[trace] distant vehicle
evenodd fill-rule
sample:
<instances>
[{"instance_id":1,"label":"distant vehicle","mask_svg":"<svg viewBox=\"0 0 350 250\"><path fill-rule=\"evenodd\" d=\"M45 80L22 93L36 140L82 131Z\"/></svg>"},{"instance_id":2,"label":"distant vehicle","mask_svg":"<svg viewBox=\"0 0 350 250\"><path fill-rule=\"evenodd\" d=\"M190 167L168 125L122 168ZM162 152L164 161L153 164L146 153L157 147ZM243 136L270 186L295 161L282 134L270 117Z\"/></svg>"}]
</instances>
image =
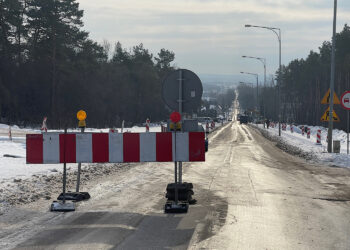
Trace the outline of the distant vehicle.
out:
<instances>
[{"instance_id":1,"label":"distant vehicle","mask_svg":"<svg viewBox=\"0 0 350 250\"><path fill-rule=\"evenodd\" d=\"M232 121L232 118L229 118L228 121Z\"/></svg>"},{"instance_id":2,"label":"distant vehicle","mask_svg":"<svg viewBox=\"0 0 350 250\"><path fill-rule=\"evenodd\" d=\"M240 124L247 124L249 119L249 117L244 115L243 115L241 116L240 117Z\"/></svg>"}]
</instances>

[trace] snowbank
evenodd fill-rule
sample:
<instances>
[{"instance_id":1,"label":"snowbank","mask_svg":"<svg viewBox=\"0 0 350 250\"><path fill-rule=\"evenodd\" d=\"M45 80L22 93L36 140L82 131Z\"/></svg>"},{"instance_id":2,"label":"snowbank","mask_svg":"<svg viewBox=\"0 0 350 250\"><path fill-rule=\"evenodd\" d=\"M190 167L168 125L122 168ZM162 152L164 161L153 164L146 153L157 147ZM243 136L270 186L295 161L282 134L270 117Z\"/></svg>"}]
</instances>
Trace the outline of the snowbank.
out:
<instances>
[{"instance_id":1,"label":"snowbank","mask_svg":"<svg viewBox=\"0 0 350 250\"><path fill-rule=\"evenodd\" d=\"M302 151L311 156L313 160L328 165L342 167L350 167L350 155L347 155L347 133L341 130L337 129L333 130L333 140L339 140L341 145L341 149L339 154L331 153L327 153L327 128L319 126L312 126L304 125L304 127L310 128L311 132L310 140L305 133L303 137L300 127L293 126L294 132L293 134L290 129L290 125L287 125L286 131L281 131L281 135L280 139L287 144L298 148ZM278 136L278 125L273 128L265 129L271 136ZM316 144L317 130L321 130L321 145ZM264 129L262 124L254 125L259 127L259 129Z\"/></svg>"}]
</instances>

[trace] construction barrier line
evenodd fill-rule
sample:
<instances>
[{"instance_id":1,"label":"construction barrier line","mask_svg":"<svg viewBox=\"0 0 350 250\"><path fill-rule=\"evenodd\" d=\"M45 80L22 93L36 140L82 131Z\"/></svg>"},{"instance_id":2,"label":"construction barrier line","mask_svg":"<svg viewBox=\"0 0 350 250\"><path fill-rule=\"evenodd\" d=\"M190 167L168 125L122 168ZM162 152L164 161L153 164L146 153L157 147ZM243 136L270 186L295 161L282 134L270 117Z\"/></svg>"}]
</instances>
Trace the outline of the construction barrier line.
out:
<instances>
[{"instance_id":1,"label":"construction barrier line","mask_svg":"<svg viewBox=\"0 0 350 250\"><path fill-rule=\"evenodd\" d=\"M181 161L185 162L200 161L205 161L205 137L204 132L177 132L175 141L175 133L167 132L161 132L157 133L151 132L145 133L58 133L28 134L26 137L26 159L28 164L43 164L72 163L109 163L136 162L164 162Z\"/></svg>"}]
</instances>

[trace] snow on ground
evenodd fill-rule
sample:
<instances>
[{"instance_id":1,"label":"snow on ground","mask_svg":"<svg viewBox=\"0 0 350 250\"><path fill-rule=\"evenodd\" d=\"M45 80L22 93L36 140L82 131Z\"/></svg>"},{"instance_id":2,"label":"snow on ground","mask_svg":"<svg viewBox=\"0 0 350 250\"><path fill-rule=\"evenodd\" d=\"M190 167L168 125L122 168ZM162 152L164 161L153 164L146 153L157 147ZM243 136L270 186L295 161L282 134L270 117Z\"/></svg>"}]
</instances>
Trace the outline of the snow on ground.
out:
<instances>
[{"instance_id":1,"label":"snow on ground","mask_svg":"<svg viewBox=\"0 0 350 250\"><path fill-rule=\"evenodd\" d=\"M32 129L20 129L16 126L12 126L11 129L13 137L12 141L9 140L8 133L8 125L0 124L0 182L9 181L20 177L21 179L30 177L35 174L38 175L45 175L58 172L62 172L62 164L42 164L38 165L34 164L26 164L26 153L25 134L30 133L40 133L40 131ZM145 132L145 127L135 127L129 128L124 128L124 132ZM108 132L110 129L97 129L87 128L85 132ZM160 132L161 130L160 126L153 124L150 128L150 132ZM68 132L76 132L81 131L78 129L69 129ZM78 164L67 164L67 167L74 167ZM56 132L59 130L49 130L49 132ZM7 157L3 155L9 155L15 157ZM120 132L120 128L117 130Z\"/></svg>"},{"instance_id":2,"label":"snow on ground","mask_svg":"<svg viewBox=\"0 0 350 250\"><path fill-rule=\"evenodd\" d=\"M347 154L347 133L341 130L335 129L333 131L333 140L339 140L341 145L340 153L339 154L327 152L327 144L326 140L327 136L327 128L319 126L313 126L303 125L306 127L310 128L311 132L310 139L308 139L305 132L304 137L300 128L301 127L293 126L294 133L291 132L290 125L287 125L286 131L281 131L281 140L288 144L298 148L302 151L310 155L315 161L329 165L333 166L346 167L350 167L350 155ZM278 124L273 128L265 129L270 135L274 136L278 136ZM316 144L317 130L321 130L321 144L319 145ZM257 125L260 129L264 129L262 124Z\"/></svg>"}]
</instances>

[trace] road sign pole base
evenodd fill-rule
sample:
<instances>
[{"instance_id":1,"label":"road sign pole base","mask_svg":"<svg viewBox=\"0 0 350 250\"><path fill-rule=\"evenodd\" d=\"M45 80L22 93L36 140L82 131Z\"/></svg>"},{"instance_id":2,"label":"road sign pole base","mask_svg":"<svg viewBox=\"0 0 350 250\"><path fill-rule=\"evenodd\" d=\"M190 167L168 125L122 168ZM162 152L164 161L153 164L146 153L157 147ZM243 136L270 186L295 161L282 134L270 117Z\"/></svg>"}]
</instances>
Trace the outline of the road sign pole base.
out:
<instances>
[{"instance_id":1,"label":"road sign pole base","mask_svg":"<svg viewBox=\"0 0 350 250\"><path fill-rule=\"evenodd\" d=\"M64 194L62 193L58 196L57 200L64 200L65 197L65 200L69 200L78 202L79 201L87 200L91 197L89 193L87 192L69 192L68 190L68 192Z\"/></svg>"},{"instance_id":2,"label":"road sign pole base","mask_svg":"<svg viewBox=\"0 0 350 250\"><path fill-rule=\"evenodd\" d=\"M168 200L165 205L164 208L164 212L167 213L187 213L188 211L189 203L186 201L179 201L177 202Z\"/></svg>"},{"instance_id":3,"label":"road sign pole base","mask_svg":"<svg viewBox=\"0 0 350 250\"><path fill-rule=\"evenodd\" d=\"M181 202L186 202L190 204L195 204L196 202L196 200L192 198L193 193L194 195L193 189L193 185L192 183L182 182L184 183L180 183L174 184L176 183L170 183L167 185L166 192L166 197L168 201L176 201L175 193L177 188L178 194L178 200Z\"/></svg>"},{"instance_id":4,"label":"road sign pole base","mask_svg":"<svg viewBox=\"0 0 350 250\"><path fill-rule=\"evenodd\" d=\"M75 205L74 203L70 201L66 202L58 201L53 201L53 202L50 207L50 211L53 212L66 212L75 211Z\"/></svg>"}]
</instances>

